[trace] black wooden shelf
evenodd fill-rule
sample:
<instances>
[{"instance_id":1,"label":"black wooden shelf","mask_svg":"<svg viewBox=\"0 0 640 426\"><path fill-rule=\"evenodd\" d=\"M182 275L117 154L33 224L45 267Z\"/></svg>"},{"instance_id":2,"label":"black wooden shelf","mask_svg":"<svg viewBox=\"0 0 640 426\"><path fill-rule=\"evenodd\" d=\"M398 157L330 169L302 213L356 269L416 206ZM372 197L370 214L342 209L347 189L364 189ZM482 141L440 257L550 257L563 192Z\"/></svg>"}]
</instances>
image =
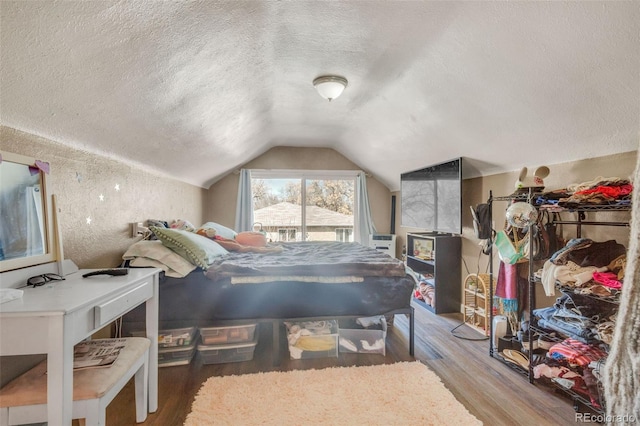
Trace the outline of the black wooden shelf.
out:
<instances>
[{"instance_id":1,"label":"black wooden shelf","mask_svg":"<svg viewBox=\"0 0 640 426\"><path fill-rule=\"evenodd\" d=\"M426 282L434 286L435 306L430 305L418 299L414 298L418 305L436 314L460 312L461 306L461 239L458 235L431 233L407 233L407 265L416 273L427 276Z\"/></svg>"}]
</instances>

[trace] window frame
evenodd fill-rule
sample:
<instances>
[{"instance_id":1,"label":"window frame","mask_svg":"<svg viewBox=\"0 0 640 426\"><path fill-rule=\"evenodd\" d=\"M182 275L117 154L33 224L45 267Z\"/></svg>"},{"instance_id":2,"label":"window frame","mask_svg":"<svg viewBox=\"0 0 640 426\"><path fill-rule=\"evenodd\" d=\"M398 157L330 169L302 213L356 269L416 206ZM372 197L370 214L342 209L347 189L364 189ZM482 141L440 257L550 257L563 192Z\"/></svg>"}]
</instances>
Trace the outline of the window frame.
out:
<instances>
[{"instance_id":1,"label":"window frame","mask_svg":"<svg viewBox=\"0 0 640 426\"><path fill-rule=\"evenodd\" d=\"M307 236L306 215L306 180L351 180L354 186L353 215L354 219L353 234L355 240L355 235L359 235L359 224L357 219L359 216L359 208L358 197L355 193L357 190L357 176L364 171L360 170L314 170L282 169L250 169L251 179L299 179L301 184L301 200L303 200L301 208L301 236ZM305 237L302 241L307 241Z\"/></svg>"}]
</instances>

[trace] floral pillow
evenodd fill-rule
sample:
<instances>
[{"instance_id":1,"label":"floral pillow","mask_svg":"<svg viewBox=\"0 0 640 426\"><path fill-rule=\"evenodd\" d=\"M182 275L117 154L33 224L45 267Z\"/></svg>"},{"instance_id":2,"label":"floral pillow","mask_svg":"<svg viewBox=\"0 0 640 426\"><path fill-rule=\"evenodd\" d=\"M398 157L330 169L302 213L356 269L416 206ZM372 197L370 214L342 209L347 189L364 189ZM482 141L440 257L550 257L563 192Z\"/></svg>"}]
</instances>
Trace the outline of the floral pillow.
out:
<instances>
[{"instance_id":1,"label":"floral pillow","mask_svg":"<svg viewBox=\"0 0 640 426\"><path fill-rule=\"evenodd\" d=\"M202 233L206 232L206 234L210 239L212 234L227 239L235 239L237 235L237 232L229 228L215 222L207 222L198 228L197 233Z\"/></svg>"},{"instance_id":2,"label":"floral pillow","mask_svg":"<svg viewBox=\"0 0 640 426\"><path fill-rule=\"evenodd\" d=\"M195 229L194 225L189 222L190 221L179 219L178 219L171 223L169 227L172 229L177 229L181 230L190 231L192 232L196 230Z\"/></svg>"}]
</instances>

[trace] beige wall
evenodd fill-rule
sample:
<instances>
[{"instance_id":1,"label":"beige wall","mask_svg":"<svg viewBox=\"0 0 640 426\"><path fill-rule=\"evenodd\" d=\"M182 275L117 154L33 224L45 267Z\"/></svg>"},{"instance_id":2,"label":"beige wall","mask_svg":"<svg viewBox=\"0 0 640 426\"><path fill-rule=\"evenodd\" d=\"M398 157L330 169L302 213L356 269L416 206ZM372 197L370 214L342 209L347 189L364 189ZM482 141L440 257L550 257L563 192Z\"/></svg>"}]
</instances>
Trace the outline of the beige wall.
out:
<instances>
[{"instance_id":1,"label":"beige wall","mask_svg":"<svg viewBox=\"0 0 640 426\"><path fill-rule=\"evenodd\" d=\"M0 150L32 157L49 162L52 170L48 177L49 189L57 198L65 258L73 260L80 268L118 267L125 249L137 240L130 236L130 222L140 222L151 218L167 220L182 218L201 224L205 189L139 170L131 166L104 157L68 147L49 140L2 126L0 130ZM114 190L117 183L120 191ZM88 216L92 222L87 223Z\"/></svg>"},{"instance_id":2,"label":"beige wall","mask_svg":"<svg viewBox=\"0 0 640 426\"><path fill-rule=\"evenodd\" d=\"M230 226L234 226L238 175L231 173L207 190L144 171L102 156L71 148L37 136L0 126L0 149L50 162L49 188L57 196L65 256L83 268L117 267L126 248L137 240L130 237L129 223L153 218L168 220L181 218L199 224L212 220ZM473 234L468 206L487 201L490 189L497 196L511 194L517 172L463 181L463 257L472 272L486 268L488 258L482 254L478 263L479 248ZM282 169L356 170L361 168L332 149L278 147L243 165L247 168ZM551 166L551 174L546 180L547 188L559 188L571 183L590 180L598 176L629 177L634 171L636 152ZM389 233L391 192L372 176L367 181L373 218L379 233ZM0 370L0 386L38 361L30 357L3 357ZM586 231L584 236L596 239L612 238L624 244L628 243L628 228L599 228L596 234ZM397 253L399 257L408 229L400 227L400 196L396 192L396 229L398 237ZM504 210L497 202L494 211L494 219L500 227L504 220ZM462 266L462 278L468 274ZM120 191L114 190L117 183Z\"/></svg>"},{"instance_id":3,"label":"beige wall","mask_svg":"<svg viewBox=\"0 0 640 426\"><path fill-rule=\"evenodd\" d=\"M475 239L469 206L487 202L491 190L494 197L505 196L514 192L514 186L520 171L509 172L480 178L463 180L462 201L463 232L462 237L462 256L469 270L462 263L461 268L462 282L469 273L486 272L488 265L489 257L480 253L479 240ZM598 177L617 177L629 179L633 176L636 161L637 151L632 152L549 166L552 173L545 179L546 190L565 188L567 185L594 180ZM602 241L613 239L628 247L630 227L590 226L583 226L582 237ZM401 209L400 204L400 195L396 193L398 199L396 220L397 238L397 252L399 253L406 240L406 233L417 230L400 226ZM612 213L589 213L586 220L629 221L631 215L627 212L616 212ZM507 203L503 201L494 201L493 208L494 229L499 230L503 228ZM565 238L575 238L575 226L563 225ZM549 304L549 300L545 300L543 293L538 292L539 305ZM562 220L575 220L574 213L562 213ZM494 271L497 271L499 260L494 256ZM531 169L535 169L536 165L525 164ZM462 291L463 281L460 285Z\"/></svg>"},{"instance_id":4,"label":"beige wall","mask_svg":"<svg viewBox=\"0 0 640 426\"><path fill-rule=\"evenodd\" d=\"M325 148L276 147L253 160L245 164L240 168L255 169L288 169L311 170L362 170L359 166L349 160L333 149ZM216 221L226 226L233 227L235 223L235 215L239 175L235 173L230 173L210 187L206 204L206 220ZM390 218L391 194L387 187L373 177L367 177L367 187L372 215L377 231L381 233L388 233L390 229Z\"/></svg>"},{"instance_id":5,"label":"beige wall","mask_svg":"<svg viewBox=\"0 0 640 426\"><path fill-rule=\"evenodd\" d=\"M83 268L111 267L118 265L126 248L136 240L130 237L129 223L154 218L169 220L180 218L199 224L209 221L216 221L228 226L234 227L238 179L238 175L232 172L207 190L140 170L133 167L104 157L68 147L37 136L0 126L0 149L48 161L52 169L49 181L51 192L57 195L65 255ZM511 194L519 171L463 181L463 257L472 273L487 268L488 256L479 255L478 241L474 238L469 206L487 201L491 189L495 196ZM332 149L320 148L276 147L242 166L247 168L266 169L359 170L359 166ZM591 180L599 176L628 178L633 174L637 152L553 165L550 176L544 180L548 189L562 188L569 184ZM367 181L373 218L378 232L389 233L391 192L372 176ZM614 239L623 244L628 244L628 228L597 227L584 227L583 236L595 239ZM399 257L409 229L400 226L400 194L396 192L396 213L397 252ZM499 230L504 222L505 202L495 202L494 207L494 219ZM599 213L598 219L625 220L621 213L612 213L607 216ZM565 226L565 234L569 238L575 235L571 226ZM462 265L462 277L469 273ZM91 217L91 223L87 224L86 217ZM121 191L113 189L117 183ZM102 193L104 201L98 199Z\"/></svg>"}]
</instances>

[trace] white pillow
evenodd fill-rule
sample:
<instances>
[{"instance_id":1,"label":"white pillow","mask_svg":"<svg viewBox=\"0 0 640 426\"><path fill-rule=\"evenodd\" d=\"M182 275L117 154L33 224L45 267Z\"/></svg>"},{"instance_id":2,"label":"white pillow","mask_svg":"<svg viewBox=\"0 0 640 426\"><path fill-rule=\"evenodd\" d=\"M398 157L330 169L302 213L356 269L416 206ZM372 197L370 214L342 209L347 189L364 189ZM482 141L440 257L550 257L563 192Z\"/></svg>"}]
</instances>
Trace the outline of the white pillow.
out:
<instances>
[{"instance_id":1,"label":"white pillow","mask_svg":"<svg viewBox=\"0 0 640 426\"><path fill-rule=\"evenodd\" d=\"M178 276L183 277L195 269L196 266L172 250L162 244L162 242L156 240L152 241L142 240L130 246L123 256L123 260L130 260L131 266L149 266L160 267L150 262L144 262L140 259L149 259L165 266L165 268L159 267L167 272L167 276L174 276L169 274L170 270L174 271Z\"/></svg>"},{"instance_id":2,"label":"white pillow","mask_svg":"<svg viewBox=\"0 0 640 426\"><path fill-rule=\"evenodd\" d=\"M189 263L189 267L184 269L184 271L180 272L173 269L161 262L153 259L142 257L138 257L130 261L129 265L133 267L154 267L160 269L164 271L167 277L180 278L187 276L190 272L196 269L196 266Z\"/></svg>"}]
</instances>

